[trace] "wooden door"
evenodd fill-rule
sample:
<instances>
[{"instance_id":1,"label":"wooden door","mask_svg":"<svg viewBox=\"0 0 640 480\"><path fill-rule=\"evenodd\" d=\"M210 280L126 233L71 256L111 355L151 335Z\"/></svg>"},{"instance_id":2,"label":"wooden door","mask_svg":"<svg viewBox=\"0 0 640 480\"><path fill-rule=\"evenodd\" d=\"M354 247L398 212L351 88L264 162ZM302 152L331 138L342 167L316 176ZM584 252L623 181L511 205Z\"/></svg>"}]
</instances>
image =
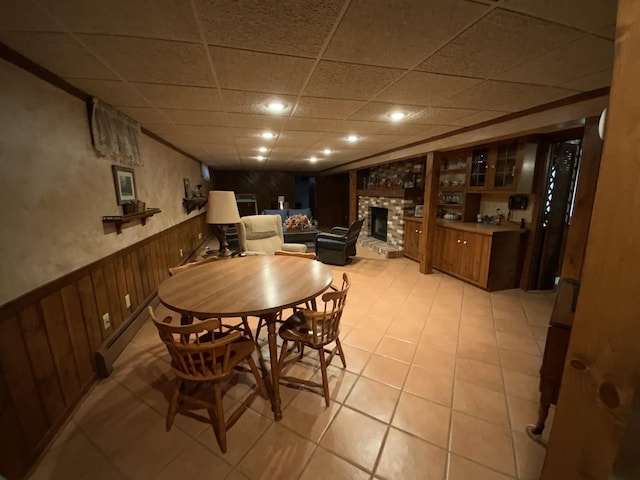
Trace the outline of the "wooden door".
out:
<instances>
[{"instance_id":1,"label":"wooden door","mask_svg":"<svg viewBox=\"0 0 640 480\"><path fill-rule=\"evenodd\" d=\"M315 192L316 200L316 211L313 213L315 218L319 223L320 230L327 230L335 226L349 226L350 186L350 181L349 174L334 174L336 175L317 176Z\"/></svg>"},{"instance_id":2,"label":"wooden door","mask_svg":"<svg viewBox=\"0 0 640 480\"><path fill-rule=\"evenodd\" d=\"M476 284L486 287L487 282L489 261L491 245L491 237L489 236L468 232L464 232L462 243L462 248L460 264L460 273L463 277Z\"/></svg>"},{"instance_id":3,"label":"wooden door","mask_svg":"<svg viewBox=\"0 0 640 480\"><path fill-rule=\"evenodd\" d=\"M404 255L409 258L416 260L419 260L419 241L421 230L421 223L414 221L405 221L404 236Z\"/></svg>"},{"instance_id":4,"label":"wooden door","mask_svg":"<svg viewBox=\"0 0 640 480\"><path fill-rule=\"evenodd\" d=\"M462 232L454 229L447 228L443 228L443 234L442 269L447 272L456 275L460 275L460 267L462 239Z\"/></svg>"}]
</instances>

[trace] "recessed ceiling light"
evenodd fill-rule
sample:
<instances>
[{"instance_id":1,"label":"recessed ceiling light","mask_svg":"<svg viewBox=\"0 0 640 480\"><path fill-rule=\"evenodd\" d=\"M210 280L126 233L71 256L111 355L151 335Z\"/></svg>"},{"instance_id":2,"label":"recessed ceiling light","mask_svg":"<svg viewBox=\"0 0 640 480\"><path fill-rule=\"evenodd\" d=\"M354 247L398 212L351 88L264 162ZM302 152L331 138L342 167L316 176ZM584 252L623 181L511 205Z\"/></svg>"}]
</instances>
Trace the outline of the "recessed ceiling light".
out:
<instances>
[{"instance_id":1,"label":"recessed ceiling light","mask_svg":"<svg viewBox=\"0 0 640 480\"><path fill-rule=\"evenodd\" d=\"M266 147L262 146L261 148L260 146L258 150L263 153L267 152L269 150Z\"/></svg>"},{"instance_id":2,"label":"recessed ceiling light","mask_svg":"<svg viewBox=\"0 0 640 480\"><path fill-rule=\"evenodd\" d=\"M323 150L323 154L326 155L330 155L332 152L332 150L328 148L327 148Z\"/></svg>"},{"instance_id":3,"label":"recessed ceiling light","mask_svg":"<svg viewBox=\"0 0 640 480\"><path fill-rule=\"evenodd\" d=\"M275 134L269 131L268 131L261 133L262 138L267 139L271 139L275 138Z\"/></svg>"},{"instance_id":4,"label":"recessed ceiling light","mask_svg":"<svg viewBox=\"0 0 640 480\"><path fill-rule=\"evenodd\" d=\"M317 161L317 157L313 156L309 158L309 160L311 163L315 163Z\"/></svg>"},{"instance_id":5,"label":"recessed ceiling light","mask_svg":"<svg viewBox=\"0 0 640 480\"><path fill-rule=\"evenodd\" d=\"M355 143L356 142L361 138L356 135L350 135L346 137L346 140L351 143Z\"/></svg>"},{"instance_id":6,"label":"recessed ceiling light","mask_svg":"<svg viewBox=\"0 0 640 480\"><path fill-rule=\"evenodd\" d=\"M257 160L262 161L266 158L265 157L261 155L258 155L257 158Z\"/></svg>"},{"instance_id":7,"label":"recessed ceiling light","mask_svg":"<svg viewBox=\"0 0 640 480\"><path fill-rule=\"evenodd\" d=\"M396 111L389 114L389 117L392 121L396 122L401 120L405 118L408 115L404 112L398 111Z\"/></svg>"},{"instance_id":8,"label":"recessed ceiling light","mask_svg":"<svg viewBox=\"0 0 640 480\"><path fill-rule=\"evenodd\" d=\"M274 113L279 113L285 110L286 106L284 103L276 101L268 103L267 105L267 109Z\"/></svg>"}]
</instances>

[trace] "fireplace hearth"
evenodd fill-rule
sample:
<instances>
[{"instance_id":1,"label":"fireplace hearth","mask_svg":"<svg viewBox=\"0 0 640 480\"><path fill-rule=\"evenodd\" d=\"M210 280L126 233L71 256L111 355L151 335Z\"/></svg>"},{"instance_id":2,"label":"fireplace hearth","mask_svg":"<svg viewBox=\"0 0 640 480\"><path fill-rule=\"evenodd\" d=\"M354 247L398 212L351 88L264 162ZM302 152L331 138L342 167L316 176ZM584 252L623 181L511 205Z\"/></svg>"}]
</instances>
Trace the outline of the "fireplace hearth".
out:
<instances>
[{"instance_id":1,"label":"fireplace hearth","mask_svg":"<svg viewBox=\"0 0 640 480\"><path fill-rule=\"evenodd\" d=\"M382 241L387 241L387 230L388 210L387 208L371 207L370 212L371 223L370 224L370 235L373 237Z\"/></svg>"}]
</instances>

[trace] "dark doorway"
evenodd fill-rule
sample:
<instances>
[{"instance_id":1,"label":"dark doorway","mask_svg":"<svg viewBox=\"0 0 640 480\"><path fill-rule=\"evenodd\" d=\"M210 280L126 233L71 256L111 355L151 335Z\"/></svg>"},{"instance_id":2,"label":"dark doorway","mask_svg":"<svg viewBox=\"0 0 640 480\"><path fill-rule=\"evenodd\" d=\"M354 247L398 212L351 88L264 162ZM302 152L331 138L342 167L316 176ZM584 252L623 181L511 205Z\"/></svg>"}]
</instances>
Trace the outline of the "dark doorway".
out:
<instances>
[{"instance_id":1,"label":"dark doorway","mask_svg":"<svg viewBox=\"0 0 640 480\"><path fill-rule=\"evenodd\" d=\"M554 142L547 144L546 178L544 194L541 200L542 204L539 212L538 227L532 261L532 265L537 265L533 272L532 284L536 290L548 290L554 288L559 273L563 255L568 224L573 208L577 177L581 154L581 140L573 139Z\"/></svg>"},{"instance_id":2,"label":"dark doorway","mask_svg":"<svg viewBox=\"0 0 640 480\"><path fill-rule=\"evenodd\" d=\"M303 176L295 176L295 199L294 203L291 207L298 209L301 208L310 208L313 214L315 214L315 188L316 184L315 177Z\"/></svg>"}]
</instances>

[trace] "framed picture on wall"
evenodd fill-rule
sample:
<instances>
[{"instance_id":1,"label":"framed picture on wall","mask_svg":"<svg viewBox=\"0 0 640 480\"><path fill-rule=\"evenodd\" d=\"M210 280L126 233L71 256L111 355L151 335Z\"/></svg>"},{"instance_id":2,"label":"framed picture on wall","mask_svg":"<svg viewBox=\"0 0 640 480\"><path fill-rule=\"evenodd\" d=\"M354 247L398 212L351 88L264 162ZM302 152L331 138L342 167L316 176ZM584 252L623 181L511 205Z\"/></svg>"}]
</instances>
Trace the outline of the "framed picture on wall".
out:
<instances>
[{"instance_id":1,"label":"framed picture on wall","mask_svg":"<svg viewBox=\"0 0 640 480\"><path fill-rule=\"evenodd\" d=\"M137 200L134 172L132 168L123 167L118 165L112 165L112 170L116 192L117 204L122 205Z\"/></svg>"},{"instance_id":2,"label":"framed picture on wall","mask_svg":"<svg viewBox=\"0 0 640 480\"><path fill-rule=\"evenodd\" d=\"M189 199L193 197L193 192L190 185L190 180L186 178L183 178L184 190L184 198Z\"/></svg>"},{"instance_id":3,"label":"framed picture on wall","mask_svg":"<svg viewBox=\"0 0 640 480\"><path fill-rule=\"evenodd\" d=\"M415 206L414 215L416 217L423 217L424 213L424 205L417 205Z\"/></svg>"}]
</instances>

